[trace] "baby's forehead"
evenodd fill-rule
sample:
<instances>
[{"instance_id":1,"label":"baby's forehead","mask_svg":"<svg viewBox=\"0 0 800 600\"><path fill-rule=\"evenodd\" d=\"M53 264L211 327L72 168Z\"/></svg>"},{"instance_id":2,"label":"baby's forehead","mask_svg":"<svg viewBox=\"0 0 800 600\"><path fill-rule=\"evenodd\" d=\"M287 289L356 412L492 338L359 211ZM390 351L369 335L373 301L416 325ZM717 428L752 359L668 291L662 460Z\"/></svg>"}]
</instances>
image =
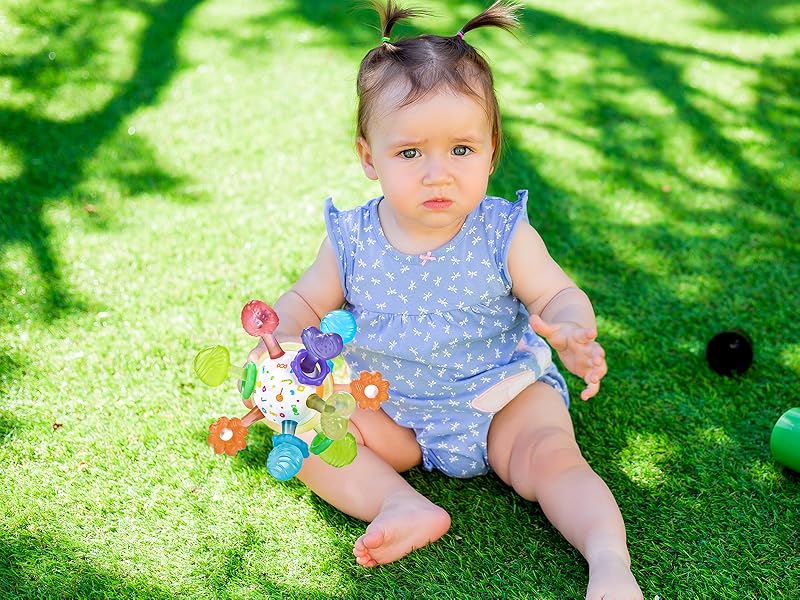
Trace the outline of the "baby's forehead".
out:
<instances>
[{"instance_id":1,"label":"baby's forehead","mask_svg":"<svg viewBox=\"0 0 800 600\"><path fill-rule=\"evenodd\" d=\"M374 103L390 113L424 100L437 96L456 98L466 97L483 105L487 102L478 85L471 85L471 90L455 88L446 81L430 86L413 86L408 80L399 80L379 91L374 98Z\"/></svg>"},{"instance_id":2,"label":"baby's forehead","mask_svg":"<svg viewBox=\"0 0 800 600\"><path fill-rule=\"evenodd\" d=\"M444 85L433 88L423 94L416 94L407 86L397 86L384 90L376 96L370 111L371 115L368 129L394 129L407 125L411 125L423 115L427 107L436 104L440 106L444 104L475 106L474 117L480 121L485 119L487 123L492 122L486 100L481 96L477 97L466 92L452 89Z\"/></svg>"}]
</instances>

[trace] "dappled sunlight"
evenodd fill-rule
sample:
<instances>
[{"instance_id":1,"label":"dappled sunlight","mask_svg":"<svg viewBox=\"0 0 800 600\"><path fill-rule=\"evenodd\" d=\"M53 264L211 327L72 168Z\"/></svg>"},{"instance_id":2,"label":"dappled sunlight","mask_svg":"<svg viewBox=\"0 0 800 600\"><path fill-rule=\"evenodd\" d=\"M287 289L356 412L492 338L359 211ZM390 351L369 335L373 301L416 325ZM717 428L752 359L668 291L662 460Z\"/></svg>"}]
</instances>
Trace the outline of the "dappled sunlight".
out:
<instances>
[{"instance_id":1,"label":"dappled sunlight","mask_svg":"<svg viewBox=\"0 0 800 600\"><path fill-rule=\"evenodd\" d=\"M12 80L11 89L36 94L37 101L22 108L12 102L0 104L0 139L12 149L21 165L15 176L0 181L0 209L5 217L0 222L0 253L12 242L28 243L35 256L29 269L34 275L40 275L45 286L46 310L31 313L37 315L80 310L81 303L72 298L68 285L62 278L61 258L45 215L47 205L54 200L68 200L80 206L103 200L93 198L90 203L81 193L73 193L84 183L88 162L120 127L130 132L125 120L131 113L154 102L174 71L176 39L183 21L197 2L188 1L160 4L144 2L100 12L75 4L61 4L47 11L36 8L17 7L6 16L17 36L11 58L0 69L0 74ZM147 161L147 166L133 174L113 173L138 191L157 188L159 183L175 181L141 155L137 160ZM102 88L95 90L94 81L119 78L113 97L107 97ZM130 62L116 55L115 50L128 54ZM164 5L172 10L169 19L164 18ZM130 34L130 38L121 35L117 28ZM72 107L65 111L62 102Z\"/></svg>"},{"instance_id":2,"label":"dappled sunlight","mask_svg":"<svg viewBox=\"0 0 800 600\"><path fill-rule=\"evenodd\" d=\"M728 434L721 427L708 427L699 432L698 433L698 440L708 445L727 449L732 447L735 444Z\"/></svg>"},{"instance_id":3,"label":"dappled sunlight","mask_svg":"<svg viewBox=\"0 0 800 600\"><path fill-rule=\"evenodd\" d=\"M675 351L680 355L687 357L696 357L703 360L707 340L699 336L677 336L673 341ZM693 289L697 289L698 284L701 289L705 287L703 294L704 300L708 295L708 279L701 278L694 282ZM686 299L691 301L691 298Z\"/></svg>"},{"instance_id":4,"label":"dappled sunlight","mask_svg":"<svg viewBox=\"0 0 800 600\"><path fill-rule=\"evenodd\" d=\"M767 48L763 41L746 40L734 48L710 35L692 46L653 41L584 24L579 18L531 8L524 21L535 34L522 76L500 84L500 92L514 99L515 107L504 115L512 152L522 155L501 178L532 182L532 212L552 252L578 281L590 282L597 302L635 288L639 293L620 306L615 300L601 305L613 318L626 321L649 314L648 328L681 328L674 341L675 350L703 360L704 343L715 325L699 322L696 316L713 311L719 321L749 327L753 307L772 302L768 259L786 261L794 245L774 235L776 223L797 222L797 196L790 193L797 178L796 136L791 129L779 129L775 124L800 113L800 105L787 90L800 72L796 59L762 57ZM564 75L560 65L579 55L577 76ZM744 290L737 282L755 271L762 273L757 284ZM585 249L586 260L573 256L576 249ZM634 340L648 337L635 330Z\"/></svg>"},{"instance_id":5,"label":"dappled sunlight","mask_svg":"<svg viewBox=\"0 0 800 600\"><path fill-rule=\"evenodd\" d=\"M354 565L351 546L365 525L337 511L296 481L276 484L264 469L272 432L261 424L251 429L248 448L233 459L216 460L206 443L208 424L221 414L244 414L236 389L220 395L198 385L188 366L203 339L229 344L238 362L254 344L239 326L242 302L254 296L272 301L304 271L323 237L322 201L329 194L345 209L381 192L363 173L353 150L356 70L365 53L379 44L375 15L344 0L154 0L56 1L38 5L12 0L0 16L0 56L0 396L11 405L0 411L0 453L10 494L0 518L8 539L0 543L0 570L20 575L11 591L21 595L132 597L364 597L382 593L413 597L435 588L455 596L552 596L583 583L584 565L536 506L525 502L493 476L463 482L414 469L403 477L454 515L453 529L438 545L368 574ZM581 447L623 506L635 564L649 588L645 596L702 581L700 593L726 589L770 595L779 570L793 565L791 514L797 509L797 478L769 460L769 428L787 407L800 404L799 286L800 170L800 59L797 3L780 0L746 4L711 0L526 1L520 37L479 29L467 37L493 64L506 137L503 155L488 192L511 198L515 189L530 189L529 216L555 259L592 298L610 369L599 395L589 403L579 402L580 379L565 374L574 397L570 410ZM754 339L755 362L742 377L719 377L705 363L706 344L715 331L743 327ZM449 35L490 0L406 0L402 4L429 6L437 15L399 26L397 35L434 32Z\"/></svg>"},{"instance_id":6,"label":"dappled sunlight","mask_svg":"<svg viewBox=\"0 0 800 600\"><path fill-rule=\"evenodd\" d=\"M675 294L685 302L690 303L702 303L707 300L708 294L708 278L704 275L693 275L685 275L676 279L674 287ZM697 343L693 343L688 347L683 348L694 353L701 349Z\"/></svg>"},{"instance_id":7,"label":"dappled sunlight","mask_svg":"<svg viewBox=\"0 0 800 600\"><path fill-rule=\"evenodd\" d=\"M799 343L793 341L782 346L779 356L779 360L782 366L791 371L798 373L800 373L800 343ZM800 388L797 391L797 396L793 401L795 406L800 406Z\"/></svg>"},{"instance_id":8,"label":"dappled sunlight","mask_svg":"<svg viewBox=\"0 0 800 600\"><path fill-rule=\"evenodd\" d=\"M662 207L635 194L615 194L607 199L606 210L606 220L611 223L634 225L651 225L662 224L668 220Z\"/></svg>"},{"instance_id":9,"label":"dappled sunlight","mask_svg":"<svg viewBox=\"0 0 800 600\"><path fill-rule=\"evenodd\" d=\"M36 267L37 259L35 251L27 244L22 241L16 241L5 246L0 257L0 284L3 289L3 295L2 304L4 309L8 311L9 316L13 315L12 322L29 324L43 315L31 313L31 307L46 307L48 303L48 287L47 282ZM13 349L18 343L20 349L27 346L28 331L22 330L11 335L9 341Z\"/></svg>"},{"instance_id":10,"label":"dappled sunlight","mask_svg":"<svg viewBox=\"0 0 800 600\"><path fill-rule=\"evenodd\" d=\"M732 121L746 122L742 114L754 105L757 99L755 87L759 76L757 64L744 62L731 62L724 60L723 56L718 57L688 56L683 53L666 53L672 59L683 66L682 77L686 86L691 89L695 101L699 107L705 110L714 110L714 120L722 124Z\"/></svg>"},{"instance_id":11,"label":"dappled sunlight","mask_svg":"<svg viewBox=\"0 0 800 600\"><path fill-rule=\"evenodd\" d=\"M785 476L782 470L782 466L773 461L764 461L756 460L750 465L749 474L753 481L763 485L772 486L777 486L785 483Z\"/></svg>"},{"instance_id":12,"label":"dappled sunlight","mask_svg":"<svg viewBox=\"0 0 800 600\"><path fill-rule=\"evenodd\" d=\"M659 152L660 145L668 141L683 128L695 132L705 119L705 111L714 110L714 121L723 124L735 117L735 122L749 126L753 121L747 118L758 96L753 84L759 79L758 64L681 46L653 45L626 35L592 30L554 15L531 10L530 25L537 32L547 28L545 24L551 21L554 28L575 29L573 43L563 43L557 48L542 48L542 42L538 42L538 53L545 53L546 60L537 60L528 76L532 91L547 106L547 96L554 95L561 98L569 98L569 103L559 102L565 118L559 121L568 123L580 101L596 115L593 124L602 128L602 149L613 150L619 157L632 157L639 164L659 166L668 171L673 160L689 155L695 149L701 156L715 149L708 146L708 132L685 141L683 145L675 147L674 159ZM720 166L715 169L706 157L703 166L690 173L690 180L696 176L699 182L712 177L718 180L711 185L731 185L730 170L739 171L735 154L718 156ZM576 80L563 76L558 65L579 54L594 58L594 70ZM731 88L702 89L723 80L741 92L731 95ZM650 132L651 141L637 152L636 138ZM730 77L708 77L708 73L719 69L730 71ZM547 111L538 112L535 127L547 122ZM627 74L621 86L608 83L612 78L618 81L621 73ZM574 134L588 144L579 127ZM650 123L642 123L642 118L651 113ZM711 139L723 141L721 134ZM609 147L609 140L620 140ZM686 148L686 141L692 144L693 148Z\"/></svg>"},{"instance_id":13,"label":"dappled sunlight","mask_svg":"<svg viewBox=\"0 0 800 600\"><path fill-rule=\"evenodd\" d=\"M24 295L28 293L28 289L36 286L36 281L31 279L32 263L35 263L35 258L29 247L20 241L6 246L1 257L0 269L7 274L12 276L24 285L15 289L11 285L4 287L4 291L9 291L13 293ZM23 284L27 281L27 285Z\"/></svg>"},{"instance_id":14,"label":"dappled sunlight","mask_svg":"<svg viewBox=\"0 0 800 600\"><path fill-rule=\"evenodd\" d=\"M118 60L123 56L134 56L137 49L137 37L146 23L146 16L139 11L116 6L114 10L88 11L78 3L71 5L50 6L48 10L19 8L9 15L9 28L17 34L13 39L13 58L5 72L11 75L17 92L29 91L35 93L36 102L27 103L26 108L40 117L54 121L70 121L103 109L119 89L132 75L135 64Z\"/></svg>"},{"instance_id":15,"label":"dappled sunlight","mask_svg":"<svg viewBox=\"0 0 800 600\"><path fill-rule=\"evenodd\" d=\"M734 189L738 178L738 172L722 158L709 157L703 158L698 157L698 161L686 167L686 173L688 178L713 187L722 188Z\"/></svg>"},{"instance_id":16,"label":"dappled sunlight","mask_svg":"<svg viewBox=\"0 0 800 600\"><path fill-rule=\"evenodd\" d=\"M672 442L665 435L651 434L636 434L628 436L626 446L621 449L619 456L619 466L623 473L634 483L645 488L656 488L664 484L668 480L663 468L664 463L668 463L675 453Z\"/></svg>"},{"instance_id":17,"label":"dappled sunlight","mask_svg":"<svg viewBox=\"0 0 800 600\"><path fill-rule=\"evenodd\" d=\"M630 328L629 324L619 319L616 319L606 314L601 314L597 316L598 328L602 333L603 337L607 336L617 340L623 341L631 337L633 332Z\"/></svg>"},{"instance_id":18,"label":"dappled sunlight","mask_svg":"<svg viewBox=\"0 0 800 600\"><path fill-rule=\"evenodd\" d=\"M0 181L5 180L10 180L19 177L22 172L24 167L23 162L19 154L14 148L0 142Z\"/></svg>"}]
</instances>

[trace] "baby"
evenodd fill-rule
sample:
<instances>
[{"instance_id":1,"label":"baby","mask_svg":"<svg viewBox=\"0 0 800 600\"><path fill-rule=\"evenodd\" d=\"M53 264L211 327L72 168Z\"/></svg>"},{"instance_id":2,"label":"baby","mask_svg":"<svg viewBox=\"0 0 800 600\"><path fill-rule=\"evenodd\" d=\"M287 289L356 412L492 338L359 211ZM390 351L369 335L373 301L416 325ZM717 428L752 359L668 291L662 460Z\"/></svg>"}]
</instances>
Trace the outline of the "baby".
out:
<instances>
[{"instance_id":1,"label":"baby","mask_svg":"<svg viewBox=\"0 0 800 600\"><path fill-rule=\"evenodd\" d=\"M344 469L334 469L312 454L297 476L323 499L349 515L370 523L353 548L357 563L369 567L392 562L446 534L451 522L448 513L413 489L399 473L418 465L457 477L473 477L492 471L525 499L538 502L548 519L585 558L589 566L588 598L642 598L631 570L624 523L612 492L584 460L573 433L566 383L551 359L550 347L556 350L565 368L585 381L582 400L596 396L607 369L590 300L551 258L538 232L527 222L527 192L518 192L514 202L485 195L501 146L500 116L490 66L464 38L475 28L492 26L510 30L517 26L518 4L497 1L452 36L422 35L393 41L390 34L397 21L422 14L388 2L376 5L382 21L382 41L363 58L357 80L358 97L356 150L366 177L379 182L383 195L351 210L339 211L329 199L324 209L327 235L313 264L274 305L280 317L279 339L296 340L304 326L319 325L321 316L343 306L355 316L360 331L344 353L351 370L379 370L391 384L390 398L378 412L357 410L349 426L359 445L357 459ZM266 349L261 345L250 353L255 361Z\"/></svg>"}]
</instances>

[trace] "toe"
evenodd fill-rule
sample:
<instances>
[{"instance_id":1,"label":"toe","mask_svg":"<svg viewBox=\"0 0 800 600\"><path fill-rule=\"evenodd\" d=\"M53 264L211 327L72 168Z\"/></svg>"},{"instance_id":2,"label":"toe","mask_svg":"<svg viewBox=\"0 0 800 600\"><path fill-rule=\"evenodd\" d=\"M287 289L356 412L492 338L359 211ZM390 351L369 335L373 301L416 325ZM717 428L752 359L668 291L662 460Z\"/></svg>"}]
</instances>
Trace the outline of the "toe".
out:
<instances>
[{"instance_id":1,"label":"toe","mask_svg":"<svg viewBox=\"0 0 800 600\"><path fill-rule=\"evenodd\" d=\"M384 544L385 540L385 536L383 530L379 528L372 528L368 527L359 540L361 543L365 551L377 548Z\"/></svg>"}]
</instances>

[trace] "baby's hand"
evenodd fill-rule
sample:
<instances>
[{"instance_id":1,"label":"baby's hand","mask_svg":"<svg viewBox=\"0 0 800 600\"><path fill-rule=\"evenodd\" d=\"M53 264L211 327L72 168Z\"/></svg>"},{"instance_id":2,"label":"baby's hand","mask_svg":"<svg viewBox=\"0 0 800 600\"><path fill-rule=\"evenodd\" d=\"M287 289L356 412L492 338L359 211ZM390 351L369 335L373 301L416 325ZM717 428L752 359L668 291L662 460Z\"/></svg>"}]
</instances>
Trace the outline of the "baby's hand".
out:
<instances>
[{"instance_id":1,"label":"baby's hand","mask_svg":"<svg viewBox=\"0 0 800 600\"><path fill-rule=\"evenodd\" d=\"M545 338L550 345L556 350L563 364L569 371L583 379L587 385L581 394L582 400L587 400L598 393L600 386L600 382L607 372L607 365L605 359L605 352L601 345L595 341L598 332L593 328L583 328L573 323L568 322L558 323L549 323L545 321L538 315L532 315L529 320L531 326L535 332Z\"/></svg>"},{"instance_id":2,"label":"baby's hand","mask_svg":"<svg viewBox=\"0 0 800 600\"><path fill-rule=\"evenodd\" d=\"M247 358L247 362L251 362L258 363L258 360L268 351L265 343L263 339L259 338L258 344L250 351Z\"/></svg>"}]
</instances>

